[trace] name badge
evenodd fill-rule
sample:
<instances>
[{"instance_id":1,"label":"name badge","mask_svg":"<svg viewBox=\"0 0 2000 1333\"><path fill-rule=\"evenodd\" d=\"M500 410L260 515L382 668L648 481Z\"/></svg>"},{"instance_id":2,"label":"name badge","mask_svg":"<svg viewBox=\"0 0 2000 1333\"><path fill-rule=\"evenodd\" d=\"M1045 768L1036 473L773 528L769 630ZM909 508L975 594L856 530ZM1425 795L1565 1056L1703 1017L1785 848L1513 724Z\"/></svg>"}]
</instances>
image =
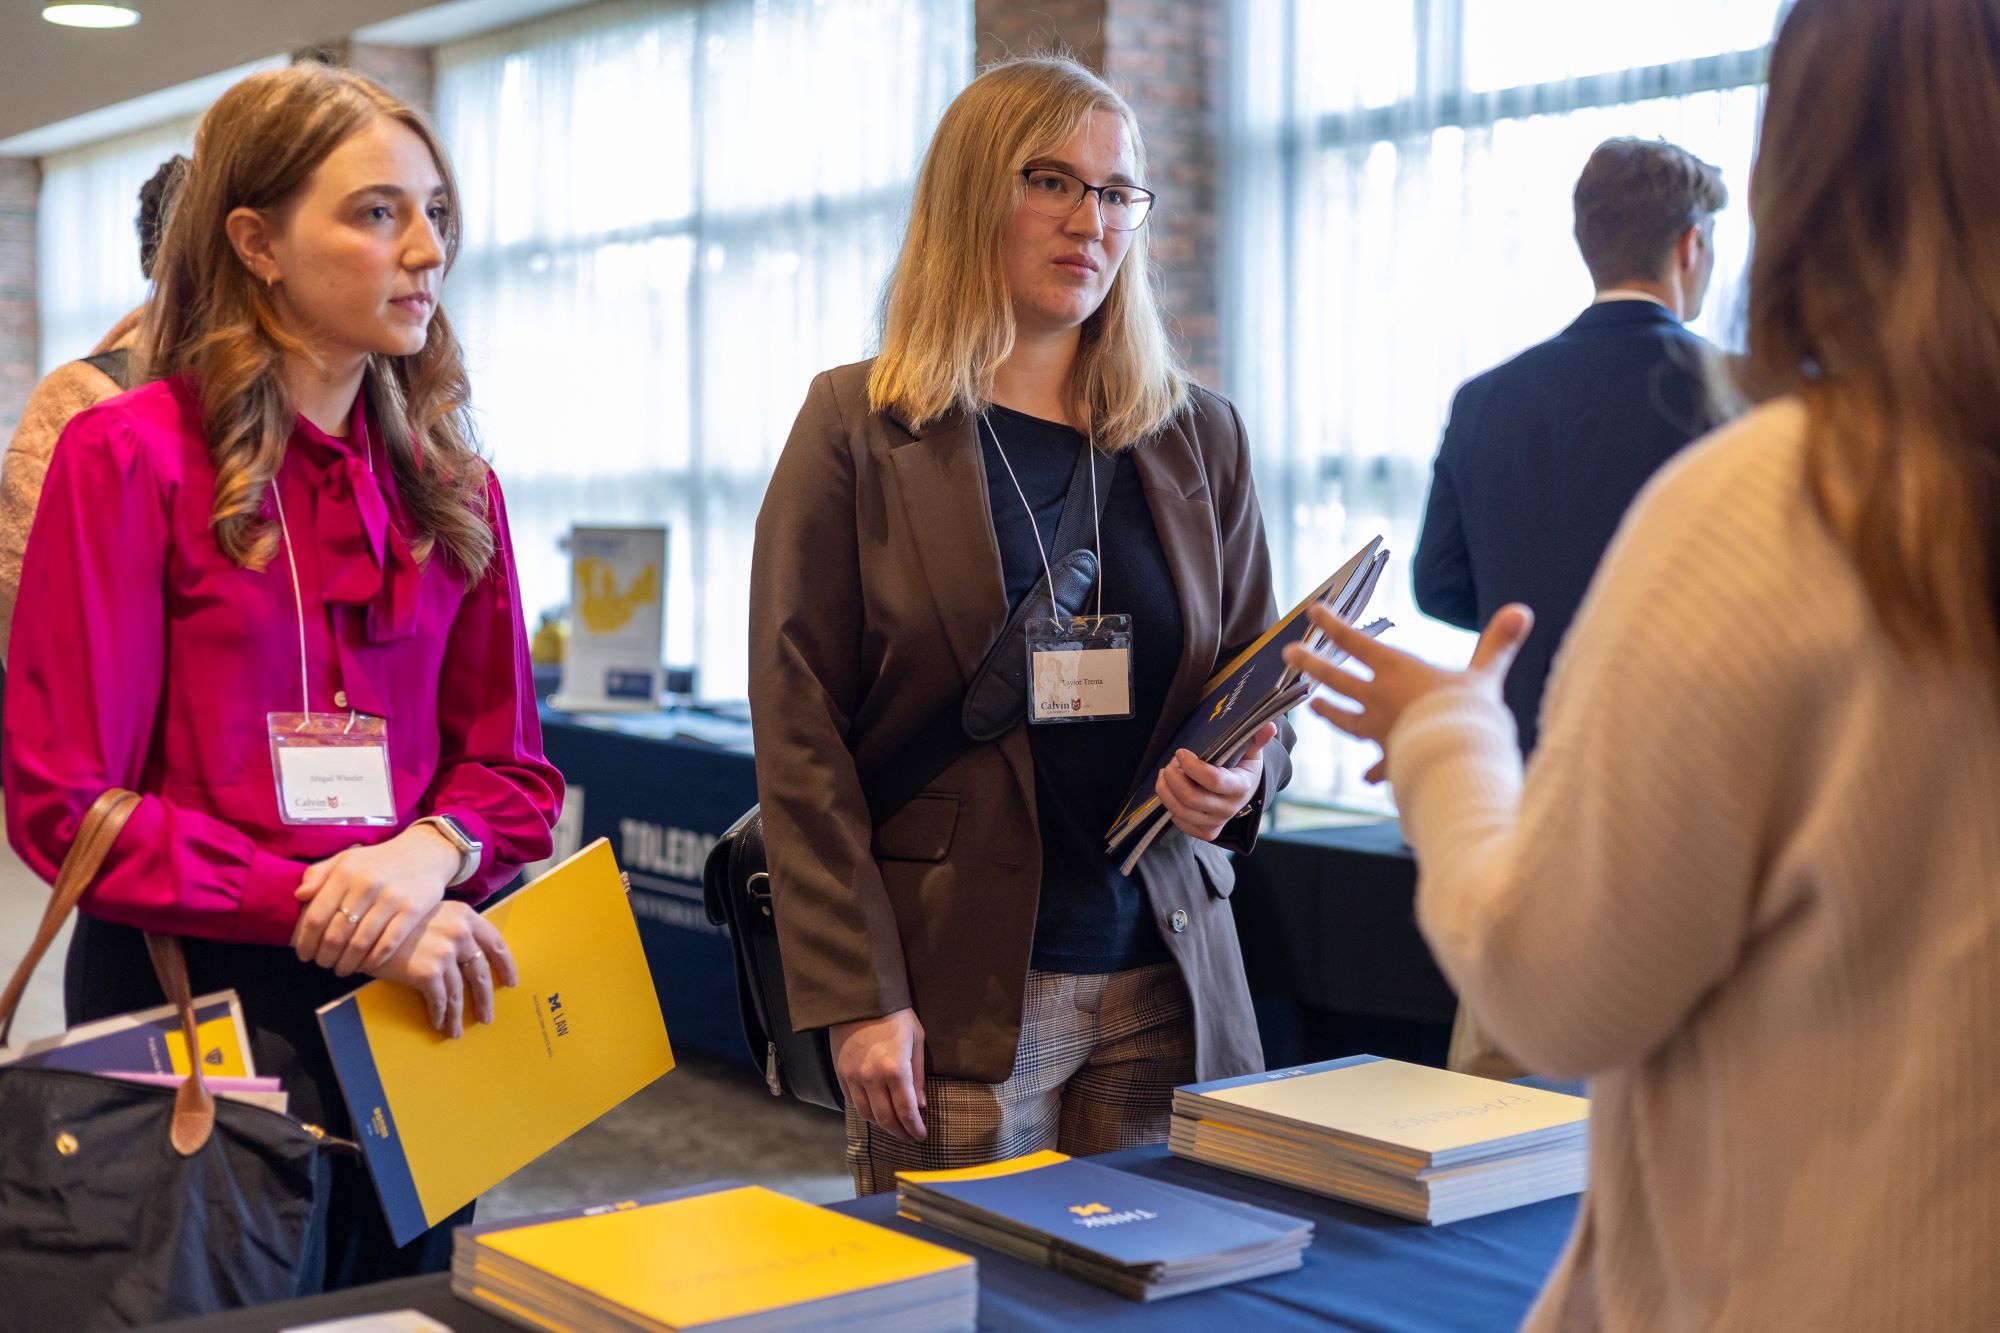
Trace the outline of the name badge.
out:
<instances>
[{"instance_id":1,"label":"name badge","mask_svg":"<svg viewBox=\"0 0 2000 1333\"><path fill-rule=\"evenodd\" d=\"M396 822L385 718L349 713L271 713L266 716L281 821L293 825L389 825Z\"/></svg>"},{"instance_id":2,"label":"name badge","mask_svg":"<svg viewBox=\"0 0 2000 1333\"><path fill-rule=\"evenodd\" d=\"M1031 620L1027 626L1029 721L1036 724L1132 718L1132 628L1129 614Z\"/></svg>"}]
</instances>

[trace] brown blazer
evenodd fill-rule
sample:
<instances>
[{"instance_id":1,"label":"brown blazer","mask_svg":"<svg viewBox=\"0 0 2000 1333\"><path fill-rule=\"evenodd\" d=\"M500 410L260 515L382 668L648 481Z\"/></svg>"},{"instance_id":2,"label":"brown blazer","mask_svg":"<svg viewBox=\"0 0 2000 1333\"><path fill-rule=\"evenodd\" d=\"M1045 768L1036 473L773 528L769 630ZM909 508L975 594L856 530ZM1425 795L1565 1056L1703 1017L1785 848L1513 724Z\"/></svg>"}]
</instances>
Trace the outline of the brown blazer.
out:
<instances>
[{"instance_id":1,"label":"brown blazer","mask_svg":"<svg viewBox=\"0 0 2000 1333\"><path fill-rule=\"evenodd\" d=\"M913 1007L925 1028L932 1072L987 1082L1004 1081L1014 1065L1042 873L1026 721L996 743L973 748L879 829L872 829L858 773L873 773L964 690L1009 613L975 422L957 413L918 432L866 405L867 362L817 376L773 475L759 516L752 564L749 673L759 792L792 1017L801 1031ZM1197 388L1188 408L1134 456L1162 546L1178 587L1185 630L1183 655L1154 738L1163 746L1218 665L1275 619L1269 562L1241 421L1227 401ZM1228 897L1235 879L1225 851L1169 830L1138 867L1156 922L1192 996L1201 1080L1264 1067ZM1253 841L1265 800L1289 779L1289 755L1278 745L1267 751L1264 786L1250 813L1225 829L1222 843L1243 850Z\"/></svg>"}]
</instances>

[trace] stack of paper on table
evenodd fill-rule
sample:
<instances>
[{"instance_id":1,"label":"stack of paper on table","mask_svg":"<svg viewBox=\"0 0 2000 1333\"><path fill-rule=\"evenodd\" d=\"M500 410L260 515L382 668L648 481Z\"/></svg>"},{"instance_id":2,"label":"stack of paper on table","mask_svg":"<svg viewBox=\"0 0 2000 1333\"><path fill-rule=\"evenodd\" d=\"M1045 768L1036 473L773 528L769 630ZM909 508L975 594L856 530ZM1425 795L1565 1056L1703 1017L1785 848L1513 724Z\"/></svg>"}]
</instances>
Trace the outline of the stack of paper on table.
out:
<instances>
[{"instance_id":1,"label":"stack of paper on table","mask_svg":"<svg viewBox=\"0 0 2000 1333\"><path fill-rule=\"evenodd\" d=\"M1209 680L1197 705L1154 762L1146 766L1106 837L1108 853L1131 845L1121 868L1129 876L1148 847L1171 822L1155 791L1160 774L1183 748L1210 764L1233 766L1261 725L1287 712L1309 696L1314 685L1283 660L1285 648L1301 642L1311 651L1324 651L1327 637L1308 619L1309 608L1325 603L1343 623L1354 624L1365 608L1389 558L1378 536ZM1360 628L1372 638L1390 627L1390 621L1379 619ZM1343 660L1345 653L1332 653L1332 661Z\"/></svg>"},{"instance_id":2,"label":"stack of paper on table","mask_svg":"<svg viewBox=\"0 0 2000 1333\"><path fill-rule=\"evenodd\" d=\"M1578 1192L1586 1186L1588 1101L1580 1097L1365 1055L1177 1088L1169 1146L1177 1155L1427 1223L1446 1223Z\"/></svg>"},{"instance_id":3,"label":"stack of paper on table","mask_svg":"<svg viewBox=\"0 0 2000 1333\"><path fill-rule=\"evenodd\" d=\"M453 1293L527 1328L581 1332L701 1330L758 1333L797 1329L914 1333L972 1329L977 1312L977 1264L962 1254L763 1189L726 1180L607 1204L458 1229L454 1235Z\"/></svg>"},{"instance_id":4,"label":"stack of paper on table","mask_svg":"<svg viewBox=\"0 0 2000 1333\"><path fill-rule=\"evenodd\" d=\"M402 1245L656 1080L675 1064L652 974L609 842L601 838L482 913L503 935L519 971L519 986L493 989L494 1023L476 1023L467 1005L462 1037L450 1040L431 1027L422 994L402 984L376 980L318 1009L321 1028L362 1150L395 1241Z\"/></svg>"},{"instance_id":5,"label":"stack of paper on table","mask_svg":"<svg viewBox=\"0 0 2000 1333\"><path fill-rule=\"evenodd\" d=\"M986 1166L955 1170L898 1173L898 1211L903 1217L1077 1277L1136 1301L1167 1297L1297 1268L1313 1233L1311 1222L1049 1151Z\"/></svg>"}]
</instances>

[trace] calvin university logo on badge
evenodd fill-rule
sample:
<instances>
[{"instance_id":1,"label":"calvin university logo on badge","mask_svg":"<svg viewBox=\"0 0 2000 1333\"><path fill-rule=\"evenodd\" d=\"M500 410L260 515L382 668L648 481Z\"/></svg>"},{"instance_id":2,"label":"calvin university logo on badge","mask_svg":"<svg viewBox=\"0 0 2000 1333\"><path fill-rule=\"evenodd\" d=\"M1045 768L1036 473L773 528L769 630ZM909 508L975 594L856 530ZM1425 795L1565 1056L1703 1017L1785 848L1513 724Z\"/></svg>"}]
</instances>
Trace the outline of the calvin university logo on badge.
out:
<instances>
[{"instance_id":1,"label":"calvin university logo on badge","mask_svg":"<svg viewBox=\"0 0 2000 1333\"><path fill-rule=\"evenodd\" d=\"M1108 1207L1100 1203L1090 1203L1092 1204L1070 1206L1069 1211L1079 1217L1088 1217L1107 1213L1110 1211Z\"/></svg>"}]
</instances>

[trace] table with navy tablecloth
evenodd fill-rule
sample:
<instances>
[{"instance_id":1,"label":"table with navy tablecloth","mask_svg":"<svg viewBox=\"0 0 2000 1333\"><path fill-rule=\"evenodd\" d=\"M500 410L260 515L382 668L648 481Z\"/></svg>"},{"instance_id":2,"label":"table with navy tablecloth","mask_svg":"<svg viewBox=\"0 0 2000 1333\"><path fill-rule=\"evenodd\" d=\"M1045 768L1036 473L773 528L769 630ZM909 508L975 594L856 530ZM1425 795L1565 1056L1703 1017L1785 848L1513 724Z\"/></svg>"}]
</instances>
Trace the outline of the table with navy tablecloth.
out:
<instances>
[{"instance_id":1,"label":"table with navy tablecloth","mask_svg":"<svg viewBox=\"0 0 2000 1333\"><path fill-rule=\"evenodd\" d=\"M1574 1195L1440 1227L1428 1227L1173 1157L1161 1146L1108 1154L1095 1160L1133 1172L1290 1213L1315 1222L1314 1239L1299 1270L1148 1304L1135 1303L1071 1278L895 1217L892 1194L836 1204L834 1209L971 1254L979 1260L979 1329L1055 1333L1129 1327L1155 1333L1211 1333L1215 1330L1354 1330L1372 1333L1495 1333L1516 1328L1552 1269L1572 1225L1578 1201ZM411 1308L427 1313L459 1333L501 1333L516 1327L450 1295L448 1277L437 1274L239 1312L178 1327L224 1333L269 1333L314 1321Z\"/></svg>"}]
</instances>

